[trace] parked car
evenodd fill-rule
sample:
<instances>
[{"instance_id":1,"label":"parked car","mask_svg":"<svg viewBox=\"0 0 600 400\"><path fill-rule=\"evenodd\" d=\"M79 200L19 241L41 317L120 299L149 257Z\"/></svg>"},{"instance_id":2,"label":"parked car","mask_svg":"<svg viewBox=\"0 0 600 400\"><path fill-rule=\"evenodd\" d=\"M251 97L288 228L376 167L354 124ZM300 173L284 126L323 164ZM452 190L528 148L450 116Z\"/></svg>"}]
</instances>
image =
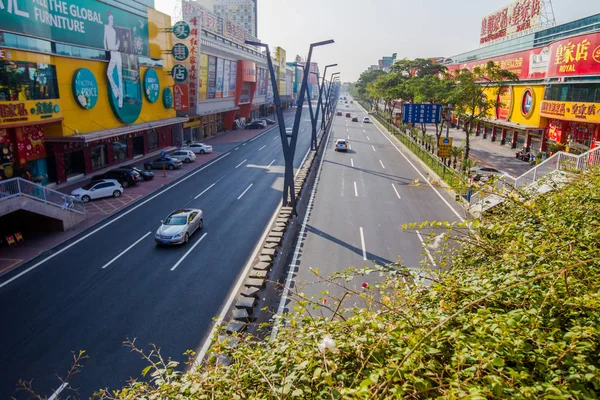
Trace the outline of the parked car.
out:
<instances>
[{"instance_id":1,"label":"parked car","mask_svg":"<svg viewBox=\"0 0 600 400\"><path fill-rule=\"evenodd\" d=\"M174 211L163 221L161 221L161 225L158 229L155 235L155 240L158 245L166 245L187 243L191 235L197 230L201 230L203 226L203 212L199 209L184 209Z\"/></svg>"},{"instance_id":2,"label":"parked car","mask_svg":"<svg viewBox=\"0 0 600 400\"><path fill-rule=\"evenodd\" d=\"M154 173L151 171L147 171L143 169L137 167L133 165L129 165L129 166L120 167L120 169L127 169L132 170L140 174L144 181L152 180L154 177Z\"/></svg>"},{"instance_id":3,"label":"parked car","mask_svg":"<svg viewBox=\"0 0 600 400\"><path fill-rule=\"evenodd\" d=\"M162 157L155 160L144 163L144 168L147 170L157 169L161 169L165 168L171 170L181 168L183 164L181 161L174 158L168 157Z\"/></svg>"},{"instance_id":4,"label":"parked car","mask_svg":"<svg viewBox=\"0 0 600 400\"><path fill-rule=\"evenodd\" d=\"M342 112L341 111L337 111L337 116L342 116Z\"/></svg>"},{"instance_id":5,"label":"parked car","mask_svg":"<svg viewBox=\"0 0 600 400\"><path fill-rule=\"evenodd\" d=\"M358 118L357 117L353 117L352 120L352 122L359 122Z\"/></svg>"},{"instance_id":6,"label":"parked car","mask_svg":"<svg viewBox=\"0 0 600 400\"><path fill-rule=\"evenodd\" d=\"M335 151L340 151L347 152L348 150L348 143L346 139L337 139L335 143Z\"/></svg>"},{"instance_id":7,"label":"parked car","mask_svg":"<svg viewBox=\"0 0 600 400\"><path fill-rule=\"evenodd\" d=\"M125 188L126 188L139 182L143 181L142 176L137 172L133 170L125 168L116 168L99 175L92 178L92 181L97 181L107 179L112 179L116 180Z\"/></svg>"},{"instance_id":8,"label":"parked car","mask_svg":"<svg viewBox=\"0 0 600 400\"><path fill-rule=\"evenodd\" d=\"M123 187L116 179L104 179L93 181L82 187L74 190L71 193L72 196L86 203L93 199L97 199L105 197L112 197L119 198L123 192Z\"/></svg>"},{"instance_id":9,"label":"parked car","mask_svg":"<svg viewBox=\"0 0 600 400\"><path fill-rule=\"evenodd\" d=\"M266 123L261 120L256 120L247 125L246 124L245 129L263 129L266 127Z\"/></svg>"},{"instance_id":10,"label":"parked car","mask_svg":"<svg viewBox=\"0 0 600 400\"><path fill-rule=\"evenodd\" d=\"M350 104L353 104L353 101L351 99Z\"/></svg>"},{"instance_id":11,"label":"parked car","mask_svg":"<svg viewBox=\"0 0 600 400\"><path fill-rule=\"evenodd\" d=\"M213 149L213 147L212 146L201 143L191 143L190 145L183 148L182 150L190 150L195 153L198 154L205 154L212 153Z\"/></svg>"},{"instance_id":12,"label":"parked car","mask_svg":"<svg viewBox=\"0 0 600 400\"><path fill-rule=\"evenodd\" d=\"M196 155L193 151L185 149L180 149L170 154L169 156L185 163L189 163L196 160Z\"/></svg>"},{"instance_id":13,"label":"parked car","mask_svg":"<svg viewBox=\"0 0 600 400\"><path fill-rule=\"evenodd\" d=\"M349 104L345 104L345 108L349 108Z\"/></svg>"},{"instance_id":14,"label":"parked car","mask_svg":"<svg viewBox=\"0 0 600 400\"><path fill-rule=\"evenodd\" d=\"M473 177L474 181L484 181L488 180L491 176L500 176L505 174L504 172L495 168L486 166L478 166L470 169L471 174Z\"/></svg>"},{"instance_id":15,"label":"parked car","mask_svg":"<svg viewBox=\"0 0 600 400\"><path fill-rule=\"evenodd\" d=\"M277 122L273 120L268 118L263 118L260 120L264 121L267 125L273 125Z\"/></svg>"},{"instance_id":16,"label":"parked car","mask_svg":"<svg viewBox=\"0 0 600 400\"><path fill-rule=\"evenodd\" d=\"M345 116L347 118L351 118L351 113L346 113Z\"/></svg>"},{"instance_id":17,"label":"parked car","mask_svg":"<svg viewBox=\"0 0 600 400\"><path fill-rule=\"evenodd\" d=\"M363 119L363 123L371 123L371 121L369 117L364 117Z\"/></svg>"}]
</instances>

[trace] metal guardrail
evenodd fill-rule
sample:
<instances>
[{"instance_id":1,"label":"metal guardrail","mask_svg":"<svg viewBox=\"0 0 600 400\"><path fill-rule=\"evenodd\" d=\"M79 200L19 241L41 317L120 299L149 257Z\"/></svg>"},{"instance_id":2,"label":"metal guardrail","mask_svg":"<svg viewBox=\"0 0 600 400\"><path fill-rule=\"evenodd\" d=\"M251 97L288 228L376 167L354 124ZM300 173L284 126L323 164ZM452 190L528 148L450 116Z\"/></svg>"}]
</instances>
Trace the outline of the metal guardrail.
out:
<instances>
[{"instance_id":1,"label":"metal guardrail","mask_svg":"<svg viewBox=\"0 0 600 400\"><path fill-rule=\"evenodd\" d=\"M48 188L40 184L34 183L21 178L13 178L6 180L0 181L0 202L12 198L22 196L53 206L69 211L85 215L85 205L82 201L71 196Z\"/></svg>"}]
</instances>

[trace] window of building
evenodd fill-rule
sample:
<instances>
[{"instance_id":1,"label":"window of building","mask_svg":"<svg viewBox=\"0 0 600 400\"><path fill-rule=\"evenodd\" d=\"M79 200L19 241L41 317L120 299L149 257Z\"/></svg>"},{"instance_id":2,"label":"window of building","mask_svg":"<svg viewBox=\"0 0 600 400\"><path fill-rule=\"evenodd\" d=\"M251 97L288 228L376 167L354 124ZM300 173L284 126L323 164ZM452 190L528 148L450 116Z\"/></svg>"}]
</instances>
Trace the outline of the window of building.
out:
<instances>
[{"instance_id":1,"label":"window of building","mask_svg":"<svg viewBox=\"0 0 600 400\"><path fill-rule=\"evenodd\" d=\"M546 100L553 101L576 102L581 102L600 103L600 83L592 83L588 84L579 84L557 85L551 85L546 87L544 98Z\"/></svg>"},{"instance_id":2,"label":"window of building","mask_svg":"<svg viewBox=\"0 0 600 400\"><path fill-rule=\"evenodd\" d=\"M59 99L57 79L55 66L47 64L4 60L0 62L0 101L17 101L34 100Z\"/></svg>"},{"instance_id":3,"label":"window of building","mask_svg":"<svg viewBox=\"0 0 600 400\"><path fill-rule=\"evenodd\" d=\"M112 141L113 157L113 161L115 162L119 162L128 159L128 155L127 138L125 137L121 139L113 142Z\"/></svg>"},{"instance_id":4,"label":"window of building","mask_svg":"<svg viewBox=\"0 0 600 400\"><path fill-rule=\"evenodd\" d=\"M92 164L92 169L99 169L107 165L108 163L107 148L105 144L94 146L90 148L91 152Z\"/></svg>"},{"instance_id":5,"label":"window of building","mask_svg":"<svg viewBox=\"0 0 600 400\"><path fill-rule=\"evenodd\" d=\"M153 131L149 131L147 135L148 139L148 148L150 151L154 150L158 148L158 132L155 130L151 130Z\"/></svg>"}]
</instances>

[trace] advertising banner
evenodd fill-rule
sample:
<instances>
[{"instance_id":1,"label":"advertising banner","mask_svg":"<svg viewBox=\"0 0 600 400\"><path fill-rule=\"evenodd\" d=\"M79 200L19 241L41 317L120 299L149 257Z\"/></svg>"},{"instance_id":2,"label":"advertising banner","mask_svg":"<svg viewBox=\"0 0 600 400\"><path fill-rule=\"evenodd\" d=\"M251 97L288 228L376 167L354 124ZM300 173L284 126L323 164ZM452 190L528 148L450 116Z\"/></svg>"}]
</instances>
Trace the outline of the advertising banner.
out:
<instances>
[{"instance_id":1,"label":"advertising banner","mask_svg":"<svg viewBox=\"0 0 600 400\"><path fill-rule=\"evenodd\" d=\"M58 101L40 101L33 100L29 101L7 102L0 102L0 126L26 122L30 122L50 120L56 120L62 117L61 110Z\"/></svg>"},{"instance_id":2,"label":"advertising banner","mask_svg":"<svg viewBox=\"0 0 600 400\"><path fill-rule=\"evenodd\" d=\"M237 74L237 63L234 61L232 61L230 67L230 74L229 93L229 97L235 97L236 90Z\"/></svg>"},{"instance_id":3,"label":"advertising banner","mask_svg":"<svg viewBox=\"0 0 600 400\"><path fill-rule=\"evenodd\" d=\"M499 40L508 38L514 35L531 31L537 28L541 25L541 0L516 0L503 8L483 17L481 25L480 40L480 44L492 43Z\"/></svg>"},{"instance_id":4,"label":"advertising banner","mask_svg":"<svg viewBox=\"0 0 600 400\"><path fill-rule=\"evenodd\" d=\"M244 82L241 89L240 99L239 100L239 104L246 104L250 103L251 97L251 84L247 82Z\"/></svg>"},{"instance_id":5,"label":"advertising banner","mask_svg":"<svg viewBox=\"0 0 600 400\"><path fill-rule=\"evenodd\" d=\"M502 92L498 95L497 100L500 104L496 107L495 114L496 119L504 120L508 120L511 114L512 106L512 89L513 88L509 87L502 90Z\"/></svg>"},{"instance_id":6,"label":"advertising banner","mask_svg":"<svg viewBox=\"0 0 600 400\"><path fill-rule=\"evenodd\" d=\"M223 35L233 41L239 43L244 44L248 37L247 31L240 25L229 20L223 20Z\"/></svg>"},{"instance_id":7,"label":"advertising banner","mask_svg":"<svg viewBox=\"0 0 600 400\"><path fill-rule=\"evenodd\" d=\"M0 0L0 19L3 30L34 36L53 41L78 45L111 51L147 56L149 52L148 39L148 24L147 19L108 5L100 1L78 0L39 0L35 1L27 0Z\"/></svg>"},{"instance_id":8,"label":"advertising banner","mask_svg":"<svg viewBox=\"0 0 600 400\"><path fill-rule=\"evenodd\" d=\"M174 109L177 111L183 111L185 112L190 110L189 97L189 86L186 84L175 84L173 89L174 95Z\"/></svg>"},{"instance_id":9,"label":"advertising banner","mask_svg":"<svg viewBox=\"0 0 600 400\"><path fill-rule=\"evenodd\" d=\"M223 98L229 97L229 93L230 87L229 89L230 77L230 69L231 61L225 59L224 64L223 85Z\"/></svg>"},{"instance_id":10,"label":"advertising banner","mask_svg":"<svg viewBox=\"0 0 600 400\"><path fill-rule=\"evenodd\" d=\"M545 117L552 118L558 118L562 120L567 120L571 121L600 123L600 104L590 103L563 102L553 101L548 101L544 100L541 104L541 109L540 114Z\"/></svg>"},{"instance_id":11,"label":"advertising banner","mask_svg":"<svg viewBox=\"0 0 600 400\"><path fill-rule=\"evenodd\" d=\"M208 80L208 70L209 56L205 54L200 54L199 67L199 99L203 100L207 98Z\"/></svg>"},{"instance_id":12,"label":"advertising banner","mask_svg":"<svg viewBox=\"0 0 600 400\"><path fill-rule=\"evenodd\" d=\"M268 89L270 86L271 85L269 71L265 69L263 69L263 76L262 87L263 85L262 93L263 95L267 95L269 91Z\"/></svg>"},{"instance_id":13,"label":"advertising banner","mask_svg":"<svg viewBox=\"0 0 600 400\"><path fill-rule=\"evenodd\" d=\"M242 81L245 82L256 82L256 65L254 62L243 60L238 61L238 62L242 71Z\"/></svg>"},{"instance_id":14,"label":"advertising banner","mask_svg":"<svg viewBox=\"0 0 600 400\"><path fill-rule=\"evenodd\" d=\"M293 93L293 88L292 84L293 76L293 72L291 71L286 71L286 95L291 96Z\"/></svg>"},{"instance_id":15,"label":"advertising banner","mask_svg":"<svg viewBox=\"0 0 600 400\"><path fill-rule=\"evenodd\" d=\"M217 59L216 74L216 98L222 98L223 96L224 71L224 60L220 58Z\"/></svg>"},{"instance_id":16,"label":"advertising banner","mask_svg":"<svg viewBox=\"0 0 600 400\"><path fill-rule=\"evenodd\" d=\"M217 58L213 56L208 56L208 78L207 99L214 99L216 96L216 88L217 66Z\"/></svg>"},{"instance_id":17,"label":"advertising banner","mask_svg":"<svg viewBox=\"0 0 600 400\"><path fill-rule=\"evenodd\" d=\"M111 51L110 58L106 73L108 82L109 101L113 112L118 119L125 124L131 124L135 122L141 113L142 105L142 85L137 55Z\"/></svg>"}]
</instances>

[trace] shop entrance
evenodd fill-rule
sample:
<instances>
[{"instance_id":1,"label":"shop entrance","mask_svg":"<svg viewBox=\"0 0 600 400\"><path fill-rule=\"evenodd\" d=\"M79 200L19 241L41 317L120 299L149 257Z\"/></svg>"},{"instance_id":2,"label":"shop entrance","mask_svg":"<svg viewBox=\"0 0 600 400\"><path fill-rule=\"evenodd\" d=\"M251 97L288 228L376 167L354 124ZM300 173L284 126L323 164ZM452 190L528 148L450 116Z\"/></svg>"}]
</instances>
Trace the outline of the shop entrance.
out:
<instances>
[{"instance_id":1,"label":"shop entrance","mask_svg":"<svg viewBox=\"0 0 600 400\"><path fill-rule=\"evenodd\" d=\"M83 150L79 150L63 154L64 156L65 174L67 178L85 173L85 164Z\"/></svg>"},{"instance_id":2,"label":"shop entrance","mask_svg":"<svg viewBox=\"0 0 600 400\"><path fill-rule=\"evenodd\" d=\"M136 157L143 156L144 154L144 137L142 136L138 136L133 138L132 142L133 150L133 156Z\"/></svg>"}]
</instances>

